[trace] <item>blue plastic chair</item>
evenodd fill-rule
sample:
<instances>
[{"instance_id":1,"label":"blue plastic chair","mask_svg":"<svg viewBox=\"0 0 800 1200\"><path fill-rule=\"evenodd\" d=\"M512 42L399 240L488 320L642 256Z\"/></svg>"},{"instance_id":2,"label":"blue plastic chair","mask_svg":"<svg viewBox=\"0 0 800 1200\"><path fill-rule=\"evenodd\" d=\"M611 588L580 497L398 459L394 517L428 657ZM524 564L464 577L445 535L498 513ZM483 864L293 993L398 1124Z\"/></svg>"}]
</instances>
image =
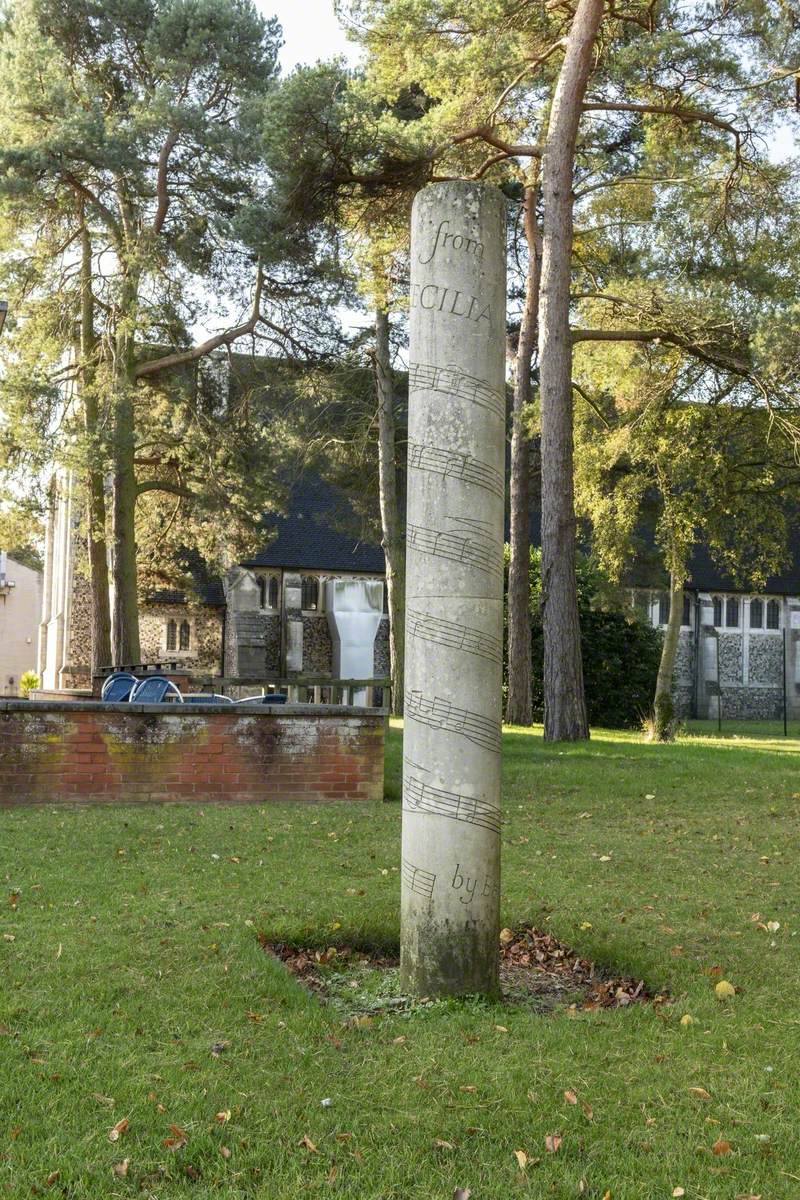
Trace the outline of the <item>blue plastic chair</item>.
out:
<instances>
[{"instance_id":1,"label":"blue plastic chair","mask_svg":"<svg viewBox=\"0 0 800 1200\"><path fill-rule=\"evenodd\" d=\"M272 693L259 696L249 697L238 700L234 703L241 705L258 704L287 704L287 695L280 693Z\"/></svg>"},{"instance_id":2,"label":"blue plastic chair","mask_svg":"<svg viewBox=\"0 0 800 1200\"><path fill-rule=\"evenodd\" d=\"M114 672L104 681L100 697L103 702L112 703L124 702L128 701L138 682L135 676L128 672Z\"/></svg>"},{"instance_id":3,"label":"blue plastic chair","mask_svg":"<svg viewBox=\"0 0 800 1200\"><path fill-rule=\"evenodd\" d=\"M189 704L233 704L233 700L229 697L221 694L201 693L188 693L183 695L183 702Z\"/></svg>"},{"instance_id":4,"label":"blue plastic chair","mask_svg":"<svg viewBox=\"0 0 800 1200\"><path fill-rule=\"evenodd\" d=\"M156 704L174 702L183 703L183 697L176 684L162 676L151 676L138 682L129 697L129 703Z\"/></svg>"}]
</instances>

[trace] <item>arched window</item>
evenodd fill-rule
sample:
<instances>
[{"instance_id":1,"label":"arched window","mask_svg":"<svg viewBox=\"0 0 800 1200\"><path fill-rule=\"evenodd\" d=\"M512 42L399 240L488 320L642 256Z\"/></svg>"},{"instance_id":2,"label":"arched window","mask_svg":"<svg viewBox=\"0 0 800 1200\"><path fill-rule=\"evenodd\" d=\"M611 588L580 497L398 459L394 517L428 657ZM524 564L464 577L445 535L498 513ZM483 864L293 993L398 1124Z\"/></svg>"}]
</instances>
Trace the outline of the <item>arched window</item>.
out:
<instances>
[{"instance_id":1,"label":"arched window","mask_svg":"<svg viewBox=\"0 0 800 1200\"><path fill-rule=\"evenodd\" d=\"M259 607L263 610L266 606L267 580L263 577L259 576L257 581L259 596Z\"/></svg>"},{"instance_id":2,"label":"arched window","mask_svg":"<svg viewBox=\"0 0 800 1200\"><path fill-rule=\"evenodd\" d=\"M713 623L714 627L722 627L722 620L723 606L721 597L713 597Z\"/></svg>"},{"instance_id":3,"label":"arched window","mask_svg":"<svg viewBox=\"0 0 800 1200\"><path fill-rule=\"evenodd\" d=\"M780 605L777 600L772 599L767 603L766 618L767 629L776 630L780 628Z\"/></svg>"},{"instance_id":4,"label":"arched window","mask_svg":"<svg viewBox=\"0 0 800 1200\"><path fill-rule=\"evenodd\" d=\"M171 619L167 621L166 628L166 650L175 650L177 647L177 625L175 620Z\"/></svg>"},{"instance_id":5,"label":"arched window","mask_svg":"<svg viewBox=\"0 0 800 1200\"><path fill-rule=\"evenodd\" d=\"M660 625L666 625L669 620L671 605L671 599L669 593L660 593L659 598L658 620Z\"/></svg>"},{"instance_id":6,"label":"arched window","mask_svg":"<svg viewBox=\"0 0 800 1200\"><path fill-rule=\"evenodd\" d=\"M691 596L687 593L683 593L683 602L682 625L686 627L691 627Z\"/></svg>"},{"instance_id":7,"label":"arched window","mask_svg":"<svg viewBox=\"0 0 800 1200\"><path fill-rule=\"evenodd\" d=\"M272 576L269 581L268 601L270 609L277 609L279 601L279 591L278 580L276 576Z\"/></svg>"},{"instance_id":8,"label":"arched window","mask_svg":"<svg viewBox=\"0 0 800 1200\"><path fill-rule=\"evenodd\" d=\"M301 582L301 609L309 611L313 611L318 608L319 594L319 582L317 578L313 576L303 576Z\"/></svg>"},{"instance_id":9,"label":"arched window","mask_svg":"<svg viewBox=\"0 0 800 1200\"><path fill-rule=\"evenodd\" d=\"M755 598L751 600L749 613L750 623L750 628L755 629L762 629L764 618L764 605L761 599Z\"/></svg>"},{"instance_id":10,"label":"arched window","mask_svg":"<svg viewBox=\"0 0 800 1200\"><path fill-rule=\"evenodd\" d=\"M726 603L726 628L737 628L739 624L739 600L735 597L728 597Z\"/></svg>"},{"instance_id":11,"label":"arched window","mask_svg":"<svg viewBox=\"0 0 800 1200\"><path fill-rule=\"evenodd\" d=\"M181 622L179 633L179 650L188 650L190 647L190 626L189 621L185 620Z\"/></svg>"}]
</instances>

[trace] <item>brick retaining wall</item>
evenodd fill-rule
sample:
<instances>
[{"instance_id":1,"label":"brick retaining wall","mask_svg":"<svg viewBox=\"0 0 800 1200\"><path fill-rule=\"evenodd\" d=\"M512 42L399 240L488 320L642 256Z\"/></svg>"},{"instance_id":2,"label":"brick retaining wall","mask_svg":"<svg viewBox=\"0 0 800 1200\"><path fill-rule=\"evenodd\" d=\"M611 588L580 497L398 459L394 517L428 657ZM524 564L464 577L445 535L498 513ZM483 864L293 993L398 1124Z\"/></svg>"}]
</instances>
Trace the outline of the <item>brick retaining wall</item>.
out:
<instances>
[{"instance_id":1,"label":"brick retaining wall","mask_svg":"<svg viewBox=\"0 0 800 1200\"><path fill-rule=\"evenodd\" d=\"M177 801L259 803L284 800L377 800L383 797L384 715L381 711L341 706L289 705L273 710L265 706L231 709L210 705L107 705L94 702L28 702L0 700L0 806L61 802L154 802Z\"/></svg>"}]
</instances>

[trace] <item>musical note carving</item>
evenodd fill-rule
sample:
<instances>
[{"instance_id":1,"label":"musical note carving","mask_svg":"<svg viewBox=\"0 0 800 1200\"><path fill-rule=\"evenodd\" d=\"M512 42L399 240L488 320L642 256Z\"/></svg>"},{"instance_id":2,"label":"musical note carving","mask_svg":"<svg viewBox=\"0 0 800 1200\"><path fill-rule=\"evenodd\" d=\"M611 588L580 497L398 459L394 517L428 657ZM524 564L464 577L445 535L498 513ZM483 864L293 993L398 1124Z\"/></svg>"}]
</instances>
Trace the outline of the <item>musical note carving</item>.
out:
<instances>
[{"instance_id":1,"label":"musical note carving","mask_svg":"<svg viewBox=\"0 0 800 1200\"><path fill-rule=\"evenodd\" d=\"M407 528L407 548L436 557L461 564L473 566L491 575L499 576L503 573L499 549L496 544L487 539L473 535L465 537L459 534L435 530L410 523Z\"/></svg>"},{"instance_id":2,"label":"musical note carving","mask_svg":"<svg viewBox=\"0 0 800 1200\"><path fill-rule=\"evenodd\" d=\"M406 859L402 859L402 879L406 886L412 891L429 900L432 896L436 879L436 875L413 864Z\"/></svg>"},{"instance_id":3,"label":"musical note carving","mask_svg":"<svg viewBox=\"0 0 800 1200\"><path fill-rule=\"evenodd\" d=\"M406 775L404 779L403 796L404 808L409 811L422 811L479 826L500 833L500 812L495 806L484 801L461 794L434 787L411 775Z\"/></svg>"},{"instance_id":4,"label":"musical note carving","mask_svg":"<svg viewBox=\"0 0 800 1200\"><path fill-rule=\"evenodd\" d=\"M499 754L501 746L501 736L497 721L486 718L477 713L454 705L443 697L426 697L422 692L413 690L406 693L405 702L405 715L407 719L416 721L433 729L439 729L460 735L492 752Z\"/></svg>"},{"instance_id":5,"label":"musical note carving","mask_svg":"<svg viewBox=\"0 0 800 1200\"><path fill-rule=\"evenodd\" d=\"M450 648L475 654L496 663L502 662L502 643L499 639L475 629L457 622L441 619L420 611L409 609L407 613L407 637L414 637Z\"/></svg>"},{"instance_id":6,"label":"musical note carving","mask_svg":"<svg viewBox=\"0 0 800 1200\"><path fill-rule=\"evenodd\" d=\"M446 478L455 478L482 488L502 499L504 494L502 478L498 472L471 456L433 446L409 442L408 447L408 467L438 474Z\"/></svg>"},{"instance_id":7,"label":"musical note carving","mask_svg":"<svg viewBox=\"0 0 800 1200\"><path fill-rule=\"evenodd\" d=\"M481 379L467 374L454 365L443 368L424 363L409 363L409 390L420 388L441 393L478 405L504 421L506 417L506 400L505 395L496 391Z\"/></svg>"}]
</instances>

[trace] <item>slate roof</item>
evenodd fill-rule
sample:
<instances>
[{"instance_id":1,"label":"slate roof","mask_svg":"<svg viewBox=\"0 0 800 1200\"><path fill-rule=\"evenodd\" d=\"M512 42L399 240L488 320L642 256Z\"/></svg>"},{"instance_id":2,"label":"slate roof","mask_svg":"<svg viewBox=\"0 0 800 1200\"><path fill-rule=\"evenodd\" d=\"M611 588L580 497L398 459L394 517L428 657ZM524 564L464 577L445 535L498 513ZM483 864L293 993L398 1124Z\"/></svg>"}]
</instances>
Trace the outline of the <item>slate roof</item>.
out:
<instances>
[{"instance_id":1,"label":"slate roof","mask_svg":"<svg viewBox=\"0 0 800 1200\"><path fill-rule=\"evenodd\" d=\"M247 567L267 567L295 569L381 573L385 571L384 553L380 546L362 539L356 531L353 510L344 494L317 475L302 476L292 487L286 513L271 520L271 537L257 554L241 563Z\"/></svg>"},{"instance_id":2,"label":"slate roof","mask_svg":"<svg viewBox=\"0 0 800 1200\"><path fill-rule=\"evenodd\" d=\"M240 564L246 567L274 568L382 574L385 570L385 558L380 546L362 539L355 531L357 525L355 515L344 494L317 475L307 474L292 485L285 514L267 519L267 539L262 549ZM226 602L221 579L208 572L203 561L196 552L187 551L183 566L193 581L192 597L207 605L224 606ZM185 604L190 597L180 589L164 589L149 593L148 603Z\"/></svg>"}]
</instances>

